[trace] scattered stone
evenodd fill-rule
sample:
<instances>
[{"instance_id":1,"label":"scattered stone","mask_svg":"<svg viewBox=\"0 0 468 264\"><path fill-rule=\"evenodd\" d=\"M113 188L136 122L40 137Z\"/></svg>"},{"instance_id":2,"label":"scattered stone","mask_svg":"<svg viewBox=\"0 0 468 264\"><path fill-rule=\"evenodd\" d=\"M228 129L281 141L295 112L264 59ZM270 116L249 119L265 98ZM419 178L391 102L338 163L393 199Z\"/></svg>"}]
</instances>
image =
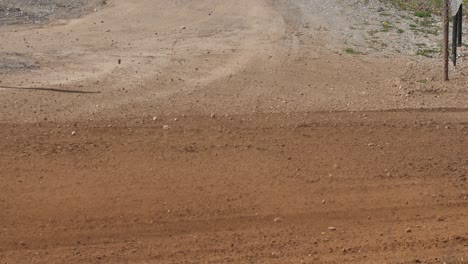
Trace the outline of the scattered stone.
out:
<instances>
[{"instance_id":1,"label":"scattered stone","mask_svg":"<svg viewBox=\"0 0 468 264\"><path fill-rule=\"evenodd\" d=\"M158 119L158 117L153 117L152 119L153 121L157 121Z\"/></svg>"},{"instance_id":2,"label":"scattered stone","mask_svg":"<svg viewBox=\"0 0 468 264\"><path fill-rule=\"evenodd\" d=\"M446 220L445 219L445 218L441 216L438 216L437 219L437 221L441 222Z\"/></svg>"},{"instance_id":3,"label":"scattered stone","mask_svg":"<svg viewBox=\"0 0 468 264\"><path fill-rule=\"evenodd\" d=\"M274 221L275 222L281 222L282 220L282 219L278 217L279 218L275 218Z\"/></svg>"},{"instance_id":4,"label":"scattered stone","mask_svg":"<svg viewBox=\"0 0 468 264\"><path fill-rule=\"evenodd\" d=\"M185 24L184 26L181 26L180 28L181 30L185 30L186 28Z\"/></svg>"},{"instance_id":5,"label":"scattered stone","mask_svg":"<svg viewBox=\"0 0 468 264\"><path fill-rule=\"evenodd\" d=\"M19 245L24 247L25 245L26 247L26 242L24 241L19 241L18 243Z\"/></svg>"},{"instance_id":6,"label":"scattered stone","mask_svg":"<svg viewBox=\"0 0 468 264\"><path fill-rule=\"evenodd\" d=\"M328 230L332 231L336 231L336 227L328 227Z\"/></svg>"},{"instance_id":7,"label":"scattered stone","mask_svg":"<svg viewBox=\"0 0 468 264\"><path fill-rule=\"evenodd\" d=\"M322 199L322 204L325 204L326 202L325 198L323 201Z\"/></svg>"},{"instance_id":8,"label":"scattered stone","mask_svg":"<svg viewBox=\"0 0 468 264\"><path fill-rule=\"evenodd\" d=\"M404 231L407 233L411 233L412 231L412 229L410 228L408 228Z\"/></svg>"},{"instance_id":9,"label":"scattered stone","mask_svg":"<svg viewBox=\"0 0 468 264\"><path fill-rule=\"evenodd\" d=\"M216 118L216 114L212 113L211 116L211 118Z\"/></svg>"},{"instance_id":10,"label":"scattered stone","mask_svg":"<svg viewBox=\"0 0 468 264\"><path fill-rule=\"evenodd\" d=\"M74 136L78 133L76 131L72 131L71 134L73 136Z\"/></svg>"},{"instance_id":11,"label":"scattered stone","mask_svg":"<svg viewBox=\"0 0 468 264\"><path fill-rule=\"evenodd\" d=\"M163 130L167 130L170 129L170 126L168 125L163 125L162 129L163 127Z\"/></svg>"}]
</instances>

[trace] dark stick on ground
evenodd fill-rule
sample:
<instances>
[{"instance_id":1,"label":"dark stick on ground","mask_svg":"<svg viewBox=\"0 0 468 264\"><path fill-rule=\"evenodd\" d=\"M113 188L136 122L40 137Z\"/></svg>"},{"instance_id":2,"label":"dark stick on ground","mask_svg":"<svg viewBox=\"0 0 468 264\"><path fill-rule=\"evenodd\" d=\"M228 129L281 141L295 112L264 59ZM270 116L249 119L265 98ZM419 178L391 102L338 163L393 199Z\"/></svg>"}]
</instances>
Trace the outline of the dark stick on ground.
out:
<instances>
[{"instance_id":1,"label":"dark stick on ground","mask_svg":"<svg viewBox=\"0 0 468 264\"><path fill-rule=\"evenodd\" d=\"M93 94L102 93L99 91L91 91L73 90L61 89L57 88L43 87L27 87L9 86L0 86L0 88L7 89L27 90L33 90L44 91L55 92L70 93L89 94Z\"/></svg>"}]
</instances>

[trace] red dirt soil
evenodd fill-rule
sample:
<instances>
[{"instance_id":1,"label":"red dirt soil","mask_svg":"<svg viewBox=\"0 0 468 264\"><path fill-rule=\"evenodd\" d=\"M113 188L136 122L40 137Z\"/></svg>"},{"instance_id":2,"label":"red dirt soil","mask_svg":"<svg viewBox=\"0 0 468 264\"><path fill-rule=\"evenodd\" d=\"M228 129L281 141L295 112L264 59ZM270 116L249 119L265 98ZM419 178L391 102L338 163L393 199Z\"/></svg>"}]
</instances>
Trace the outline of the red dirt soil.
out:
<instances>
[{"instance_id":1,"label":"red dirt soil","mask_svg":"<svg viewBox=\"0 0 468 264\"><path fill-rule=\"evenodd\" d=\"M238 116L217 118L181 117L155 121L145 121L151 119L117 120L105 124L88 122L66 125L54 123L24 125L6 124L0 132L0 166L2 170L0 201L0 263L334 263L466 263L468 250L468 207L466 177L468 170L468 152L467 143L468 123L467 112L434 112L316 113Z\"/></svg>"}]
</instances>

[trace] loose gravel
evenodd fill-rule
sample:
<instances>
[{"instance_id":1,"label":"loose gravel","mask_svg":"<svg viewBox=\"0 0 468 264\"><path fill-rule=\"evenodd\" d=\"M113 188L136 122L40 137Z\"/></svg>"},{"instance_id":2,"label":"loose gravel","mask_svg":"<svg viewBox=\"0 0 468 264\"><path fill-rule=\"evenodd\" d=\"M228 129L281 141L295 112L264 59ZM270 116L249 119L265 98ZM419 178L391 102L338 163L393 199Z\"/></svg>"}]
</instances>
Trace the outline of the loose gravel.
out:
<instances>
[{"instance_id":1,"label":"loose gravel","mask_svg":"<svg viewBox=\"0 0 468 264\"><path fill-rule=\"evenodd\" d=\"M2 0L0 3L0 25L29 24L33 23L38 24L57 19L75 18L85 13L92 12L97 7L106 3L104 0Z\"/></svg>"}]
</instances>

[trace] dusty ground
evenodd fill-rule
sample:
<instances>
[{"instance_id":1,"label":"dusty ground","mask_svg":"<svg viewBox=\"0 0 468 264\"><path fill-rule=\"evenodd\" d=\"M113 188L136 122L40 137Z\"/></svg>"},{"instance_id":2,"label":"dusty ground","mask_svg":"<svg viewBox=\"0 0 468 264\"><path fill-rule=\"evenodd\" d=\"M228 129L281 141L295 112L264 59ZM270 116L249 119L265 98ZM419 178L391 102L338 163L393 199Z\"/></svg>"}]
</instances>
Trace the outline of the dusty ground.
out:
<instances>
[{"instance_id":1,"label":"dusty ground","mask_svg":"<svg viewBox=\"0 0 468 264\"><path fill-rule=\"evenodd\" d=\"M29 24L31 23L38 24L57 19L74 18L94 10L98 7L106 4L106 0L2 0L0 3L0 25Z\"/></svg>"},{"instance_id":2,"label":"dusty ground","mask_svg":"<svg viewBox=\"0 0 468 264\"><path fill-rule=\"evenodd\" d=\"M468 263L468 210L466 178L468 171L468 92L463 49L459 69L451 69L452 83L441 83L438 54L429 53L434 59L414 55L419 51L438 48L438 17L425 22L374 0L331 0L325 5L319 0L159 1L155 0L91 2L74 2L80 9L57 0L46 2L45 10L60 2L62 17L52 13L36 24L22 17L0 28L0 109L0 176L0 263L409 263ZM72 17L89 12L80 18L67 20L66 9Z\"/></svg>"},{"instance_id":3,"label":"dusty ground","mask_svg":"<svg viewBox=\"0 0 468 264\"><path fill-rule=\"evenodd\" d=\"M129 116L143 112L156 116L171 114L245 114L253 112L281 112L335 110L376 110L380 109L466 107L468 97L463 69L452 73L459 80L449 88L440 81L437 60L414 55L420 42L430 47L435 40L416 31L407 30L405 35L396 33L396 27L382 32L382 22L388 20L399 21L398 29L414 22L413 18L405 20L400 13L375 1L349 1L335 0L324 6L320 1L239 1L232 3L222 3L218 1L121 1L115 0L88 16L68 22L60 20L47 25L8 26L0 28L1 52L21 57L28 62L23 70L11 71L7 62L0 66L10 73L2 75L2 85L10 87L49 88L62 89L73 93L42 90L1 89L0 103L3 107L1 120L31 122L47 119L57 121L76 119L104 119ZM380 41L393 44L376 48L373 41ZM351 48L364 55L349 54L345 51ZM413 92L418 87L427 92ZM423 68L415 71L415 66Z\"/></svg>"}]
</instances>

